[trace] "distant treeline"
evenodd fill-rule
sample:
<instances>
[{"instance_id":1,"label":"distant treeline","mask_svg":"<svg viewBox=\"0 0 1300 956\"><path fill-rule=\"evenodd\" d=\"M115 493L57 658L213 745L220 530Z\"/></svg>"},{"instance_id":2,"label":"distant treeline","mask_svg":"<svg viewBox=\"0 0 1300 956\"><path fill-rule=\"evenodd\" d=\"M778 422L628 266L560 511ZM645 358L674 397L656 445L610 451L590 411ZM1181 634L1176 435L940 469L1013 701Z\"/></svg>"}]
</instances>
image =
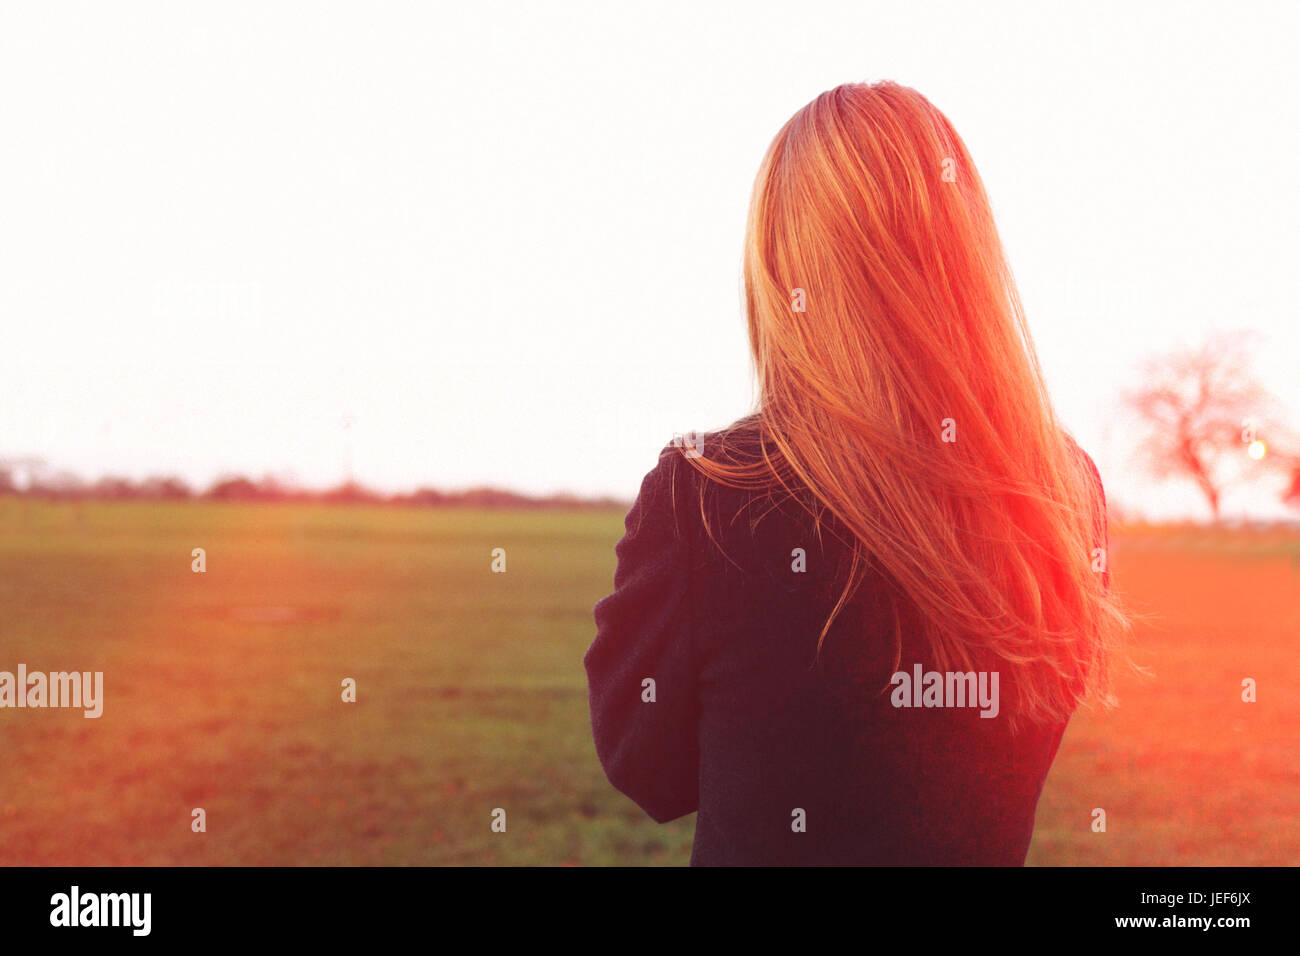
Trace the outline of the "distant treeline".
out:
<instances>
[{"instance_id":1,"label":"distant treeline","mask_svg":"<svg viewBox=\"0 0 1300 956\"><path fill-rule=\"evenodd\" d=\"M569 493L539 497L491 487L474 488L460 491L446 491L425 487L407 493L385 494L351 481L327 490L311 490L294 487L272 477L254 480L238 475L223 476L205 489L196 489L181 479L173 476L152 477L139 481L109 475L89 483L69 472L33 476L21 488L13 479L12 470L0 467L0 495L49 500L123 501L128 500L187 500L393 504L398 505L504 508L595 508L627 507L627 503L615 498L583 498Z\"/></svg>"}]
</instances>

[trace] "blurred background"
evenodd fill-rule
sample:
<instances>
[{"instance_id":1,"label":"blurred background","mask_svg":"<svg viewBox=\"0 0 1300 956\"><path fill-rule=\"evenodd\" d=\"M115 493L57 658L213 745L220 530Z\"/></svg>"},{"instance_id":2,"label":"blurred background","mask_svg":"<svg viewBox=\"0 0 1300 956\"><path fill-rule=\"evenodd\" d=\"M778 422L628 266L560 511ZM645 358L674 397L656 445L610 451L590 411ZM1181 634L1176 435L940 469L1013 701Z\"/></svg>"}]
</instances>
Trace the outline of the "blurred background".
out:
<instances>
[{"instance_id":1,"label":"blurred background","mask_svg":"<svg viewBox=\"0 0 1300 956\"><path fill-rule=\"evenodd\" d=\"M0 329L0 670L104 670L106 705L98 721L63 710L0 710L0 863L682 863L689 855L691 819L657 827L607 785L591 748L581 656L593 636L590 607L609 590L624 510L672 433L723 426L751 409L753 386L740 299L740 250L749 191L766 144L795 109L839 82L890 79L918 88L949 116L969 147L989 191L1059 416L1099 464L1111 506L1113 581L1145 615L1136 652L1157 678L1121 689L1121 710L1075 718L1043 793L1031 864L1294 863L1300 858L1300 763L1294 744L1300 685L1300 327L1295 320L1298 198L1288 160L1299 151L1294 4L1242 4L872 3L229 4L197 10L160 3L18 3L0 10ZM1093 808L1108 808L1109 832L1091 832ZM192 808L207 809L207 833L190 830ZM489 830L496 807L510 815L505 835ZM1258 702L1241 701L1242 679L1258 681ZM339 700L345 677L357 680L356 704Z\"/></svg>"}]
</instances>

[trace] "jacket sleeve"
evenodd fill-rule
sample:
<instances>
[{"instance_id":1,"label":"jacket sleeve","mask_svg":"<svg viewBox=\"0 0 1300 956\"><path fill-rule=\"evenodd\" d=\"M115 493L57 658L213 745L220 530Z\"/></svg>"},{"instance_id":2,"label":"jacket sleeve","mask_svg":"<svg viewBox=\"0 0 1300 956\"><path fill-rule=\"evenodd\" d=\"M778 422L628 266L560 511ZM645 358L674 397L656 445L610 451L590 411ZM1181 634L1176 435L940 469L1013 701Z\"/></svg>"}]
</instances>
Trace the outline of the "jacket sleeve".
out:
<instances>
[{"instance_id":1,"label":"jacket sleeve","mask_svg":"<svg viewBox=\"0 0 1300 956\"><path fill-rule=\"evenodd\" d=\"M644 479L637 499L625 521L626 533L616 546L617 565L613 592L594 606L596 637L585 656L592 726L597 754L612 785L633 800L655 820L662 823L697 810L699 765L697 676L691 638L691 585L692 527L687 517L694 502L690 494L692 468L670 444L662 451L658 465Z\"/></svg>"}]
</instances>

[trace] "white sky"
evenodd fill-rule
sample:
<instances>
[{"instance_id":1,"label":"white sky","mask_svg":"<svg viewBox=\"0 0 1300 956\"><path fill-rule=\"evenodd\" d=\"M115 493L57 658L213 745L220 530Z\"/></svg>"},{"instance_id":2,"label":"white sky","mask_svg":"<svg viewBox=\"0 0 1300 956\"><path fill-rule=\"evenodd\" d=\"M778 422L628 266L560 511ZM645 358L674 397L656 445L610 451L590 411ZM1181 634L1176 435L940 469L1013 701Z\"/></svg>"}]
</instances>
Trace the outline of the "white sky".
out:
<instances>
[{"instance_id":1,"label":"white sky","mask_svg":"<svg viewBox=\"0 0 1300 956\"><path fill-rule=\"evenodd\" d=\"M223 471L290 474L315 487L340 481L350 449L358 479L384 489L490 483L531 491L631 494L673 432L722 426L749 410L752 383L738 287L745 205L763 149L789 115L821 91L845 81L892 79L918 88L955 122L986 181L1059 410L1102 469L1112 500L1162 515L1202 513L1193 491L1144 485L1116 404L1142 358L1220 328L1260 331L1259 377L1300 416L1300 325L1297 321L1297 5L1280 3L695 3L229 3L5 3L0 27L0 455L35 454L84 475L178 473L201 485ZM1228 500L1228 512L1271 513L1260 496Z\"/></svg>"}]
</instances>

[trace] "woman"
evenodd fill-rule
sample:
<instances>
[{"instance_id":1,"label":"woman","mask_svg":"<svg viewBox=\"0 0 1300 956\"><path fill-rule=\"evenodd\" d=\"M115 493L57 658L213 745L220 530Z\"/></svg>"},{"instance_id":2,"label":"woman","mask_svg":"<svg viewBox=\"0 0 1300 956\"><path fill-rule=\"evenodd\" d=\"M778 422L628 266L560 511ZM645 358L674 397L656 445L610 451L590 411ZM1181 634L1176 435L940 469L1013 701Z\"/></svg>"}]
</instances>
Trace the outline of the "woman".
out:
<instances>
[{"instance_id":1,"label":"woman","mask_svg":"<svg viewBox=\"0 0 1300 956\"><path fill-rule=\"evenodd\" d=\"M775 137L758 174L747 229L744 274L750 341L760 383L758 411L723 431L669 444L644 482L618 547L614 592L595 606L597 636L585 658L596 749L612 783L660 823L698 810L692 864L1024 864L1039 793L1072 711L1089 696L1108 701L1108 659L1127 622L1108 591L1104 497L1095 468L1055 421L980 179L960 138L940 112L913 89L883 83L836 87L800 110Z\"/></svg>"}]
</instances>

